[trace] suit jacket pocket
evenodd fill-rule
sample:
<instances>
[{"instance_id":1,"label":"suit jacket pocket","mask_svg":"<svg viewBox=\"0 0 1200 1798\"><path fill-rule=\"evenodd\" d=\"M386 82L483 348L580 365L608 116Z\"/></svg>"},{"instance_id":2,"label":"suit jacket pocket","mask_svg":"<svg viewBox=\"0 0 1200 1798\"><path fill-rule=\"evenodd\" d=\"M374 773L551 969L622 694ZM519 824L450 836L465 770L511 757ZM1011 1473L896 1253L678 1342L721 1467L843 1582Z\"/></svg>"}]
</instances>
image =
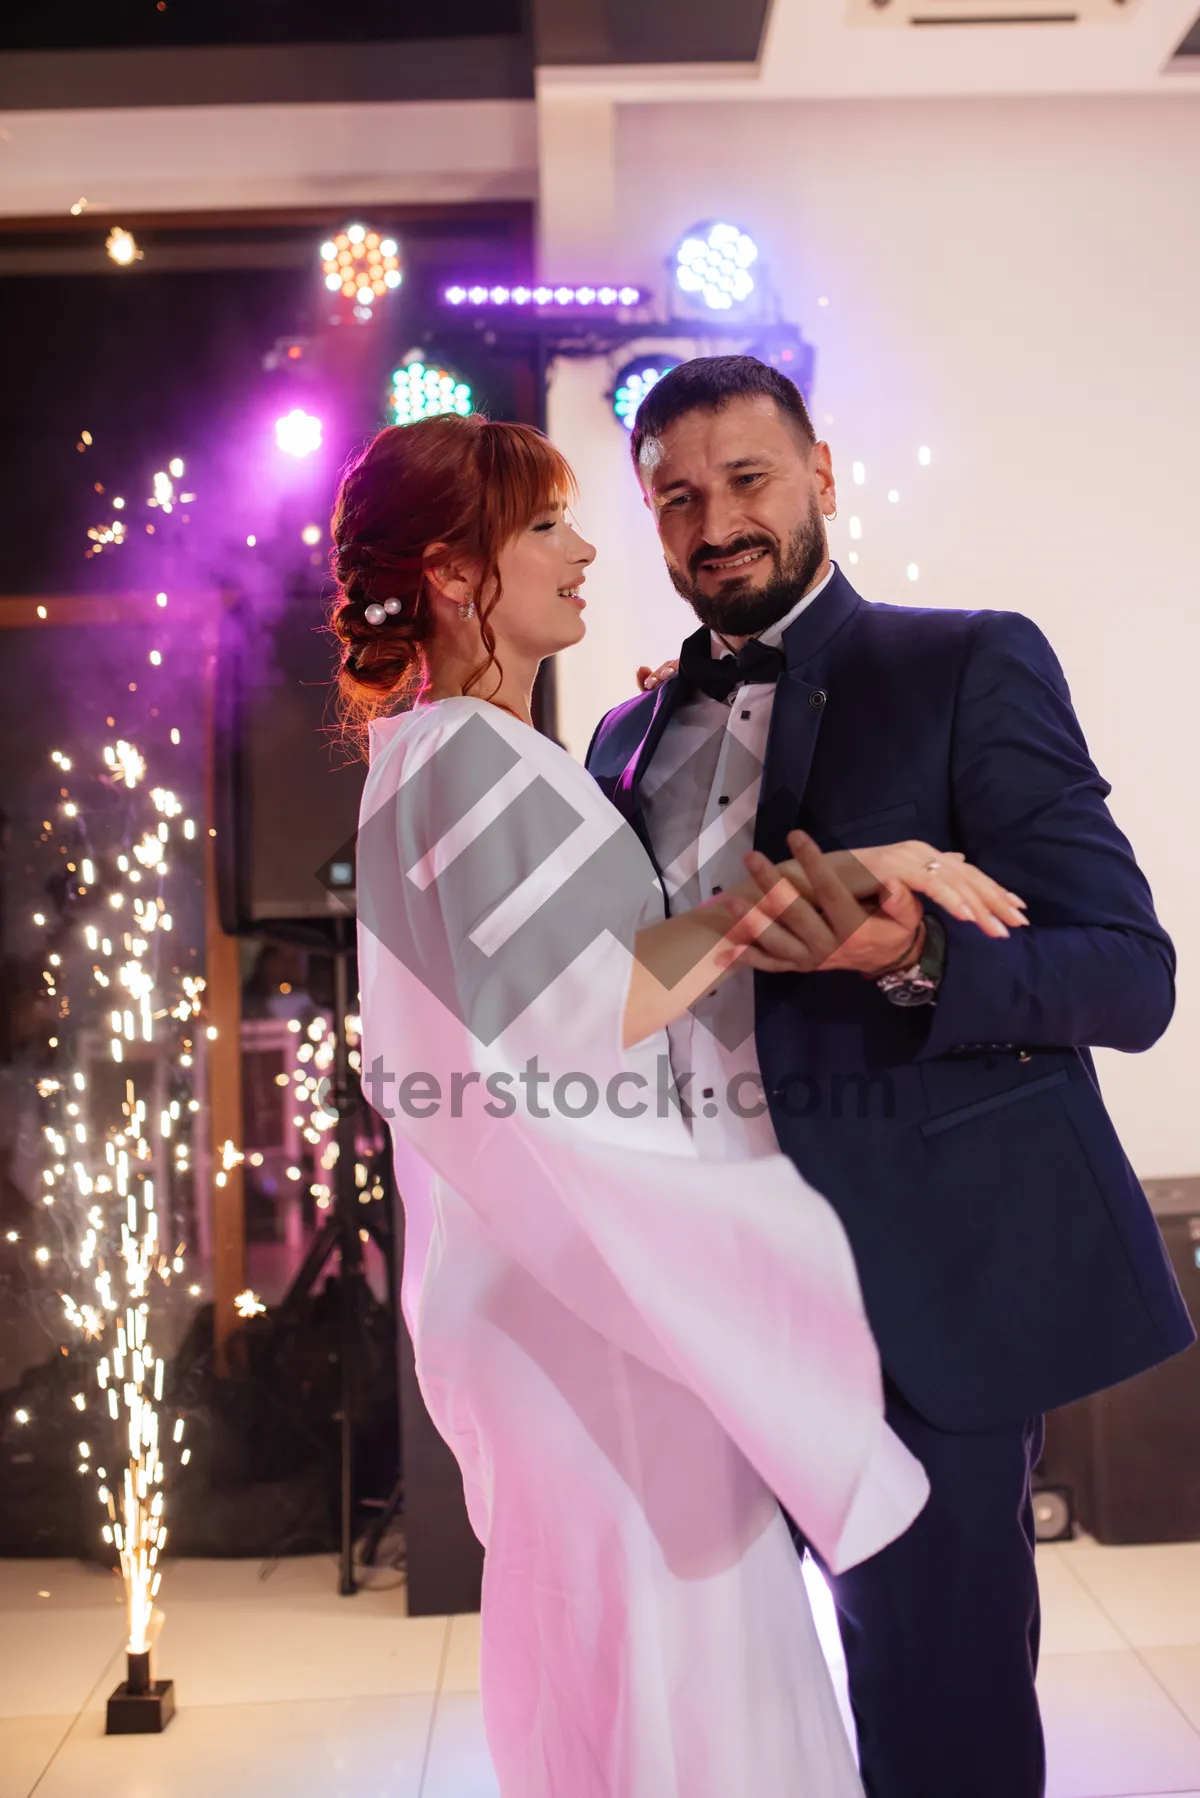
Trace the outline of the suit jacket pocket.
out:
<instances>
[{"instance_id":1,"label":"suit jacket pocket","mask_svg":"<svg viewBox=\"0 0 1200 1798\"><path fill-rule=\"evenodd\" d=\"M928 1119L919 1126L921 1134L927 1137L941 1133L1000 1108L1048 1091L1069 1081L1070 1076L1066 1070L1061 1069L1022 1083L995 1094Z\"/></svg>"}]
</instances>

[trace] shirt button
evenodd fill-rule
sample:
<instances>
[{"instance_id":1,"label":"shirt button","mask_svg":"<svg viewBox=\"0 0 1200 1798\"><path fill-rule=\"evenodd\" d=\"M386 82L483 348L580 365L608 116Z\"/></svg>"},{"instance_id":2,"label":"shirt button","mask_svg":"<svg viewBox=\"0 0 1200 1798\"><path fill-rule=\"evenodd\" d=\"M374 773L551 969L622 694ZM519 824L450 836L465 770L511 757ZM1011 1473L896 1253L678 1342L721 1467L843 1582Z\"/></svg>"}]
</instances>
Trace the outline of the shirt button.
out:
<instances>
[{"instance_id":1,"label":"shirt button","mask_svg":"<svg viewBox=\"0 0 1200 1798\"><path fill-rule=\"evenodd\" d=\"M721 885L714 885L712 889L713 896L721 893L723 889Z\"/></svg>"},{"instance_id":2,"label":"shirt button","mask_svg":"<svg viewBox=\"0 0 1200 1798\"><path fill-rule=\"evenodd\" d=\"M721 795L718 800L718 804L723 806L729 803L729 795Z\"/></svg>"},{"instance_id":3,"label":"shirt button","mask_svg":"<svg viewBox=\"0 0 1200 1798\"><path fill-rule=\"evenodd\" d=\"M817 708L823 707L826 703L827 699L827 695L825 691L821 690L817 690L810 694L808 702L810 707Z\"/></svg>"},{"instance_id":4,"label":"shirt button","mask_svg":"<svg viewBox=\"0 0 1200 1798\"><path fill-rule=\"evenodd\" d=\"M747 709L741 711L741 720L749 720L751 716L751 712Z\"/></svg>"}]
</instances>

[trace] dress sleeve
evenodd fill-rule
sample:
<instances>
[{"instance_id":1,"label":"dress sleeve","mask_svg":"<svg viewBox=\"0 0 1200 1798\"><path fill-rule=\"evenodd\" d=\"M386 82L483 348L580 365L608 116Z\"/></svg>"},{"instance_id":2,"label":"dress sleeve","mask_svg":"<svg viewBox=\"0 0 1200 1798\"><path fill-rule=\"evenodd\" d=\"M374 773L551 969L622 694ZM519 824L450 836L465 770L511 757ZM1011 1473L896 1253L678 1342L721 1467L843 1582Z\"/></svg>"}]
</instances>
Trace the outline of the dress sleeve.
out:
<instances>
[{"instance_id":1,"label":"dress sleeve","mask_svg":"<svg viewBox=\"0 0 1200 1798\"><path fill-rule=\"evenodd\" d=\"M475 1212L492 1237L583 1319L696 1393L834 1569L875 1553L909 1524L928 1494L923 1472L897 1441L885 1455L881 1372L848 1242L837 1215L781 1154L745 1163L704 1163L670 1098L665 1032L626 1052L620 1043L636 930L662 910L654 870L639 841L581 767L555 745L488 706L446 701L413 742L392 784L376 783L359 837L359 902L366 1055L433 1071L421 1118L397 1103L394 1123Z\"/></svg>"}]
</instances>

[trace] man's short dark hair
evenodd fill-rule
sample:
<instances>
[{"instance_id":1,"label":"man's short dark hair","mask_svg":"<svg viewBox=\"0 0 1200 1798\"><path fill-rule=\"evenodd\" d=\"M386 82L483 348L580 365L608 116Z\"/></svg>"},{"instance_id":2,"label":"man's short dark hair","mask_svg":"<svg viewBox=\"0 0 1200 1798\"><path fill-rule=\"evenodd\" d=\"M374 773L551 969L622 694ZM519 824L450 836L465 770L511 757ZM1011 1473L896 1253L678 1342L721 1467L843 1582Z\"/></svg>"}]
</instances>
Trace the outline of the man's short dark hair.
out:
<instances>
[{"instance_id":1,"label":"man's short dark hair","mask_svg":"<svg viewBox=\"0 0 1200 1798\"><path fill-rule=\"evenodd\" d=\"M657 438L677 419L694 410L716 411L736 398L764 395L774 400L807 448L818 441L804 399L793 381L773 367L750 355L696 357L679 364L655 383L639 406L632 431L631 448L635 468L642 473L642 450L647 441Z\"/></svg>"}]
</instances>

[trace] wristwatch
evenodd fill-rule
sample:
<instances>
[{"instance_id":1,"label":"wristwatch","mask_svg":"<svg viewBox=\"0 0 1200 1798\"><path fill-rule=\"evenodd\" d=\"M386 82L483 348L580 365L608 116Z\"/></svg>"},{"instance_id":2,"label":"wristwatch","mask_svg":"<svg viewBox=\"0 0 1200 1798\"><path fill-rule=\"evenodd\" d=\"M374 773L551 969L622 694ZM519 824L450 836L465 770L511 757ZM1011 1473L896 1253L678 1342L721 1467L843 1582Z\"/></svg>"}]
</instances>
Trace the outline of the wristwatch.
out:
<instances>
[{"instance_id":1,"label":"wristwatch","mask_svg":"<svg viewBox=\"0 0 1200 1798\"><path fill-rule=\"evenodd\" d=\"M890 1003L900 1007L914 1007L936 1004L938 989L944 972L946 952L945 930L936 915L925 912L925 943L920 957L907 967L887 972L877 978L876 985Z\"/></svg>"}]
</instances>

